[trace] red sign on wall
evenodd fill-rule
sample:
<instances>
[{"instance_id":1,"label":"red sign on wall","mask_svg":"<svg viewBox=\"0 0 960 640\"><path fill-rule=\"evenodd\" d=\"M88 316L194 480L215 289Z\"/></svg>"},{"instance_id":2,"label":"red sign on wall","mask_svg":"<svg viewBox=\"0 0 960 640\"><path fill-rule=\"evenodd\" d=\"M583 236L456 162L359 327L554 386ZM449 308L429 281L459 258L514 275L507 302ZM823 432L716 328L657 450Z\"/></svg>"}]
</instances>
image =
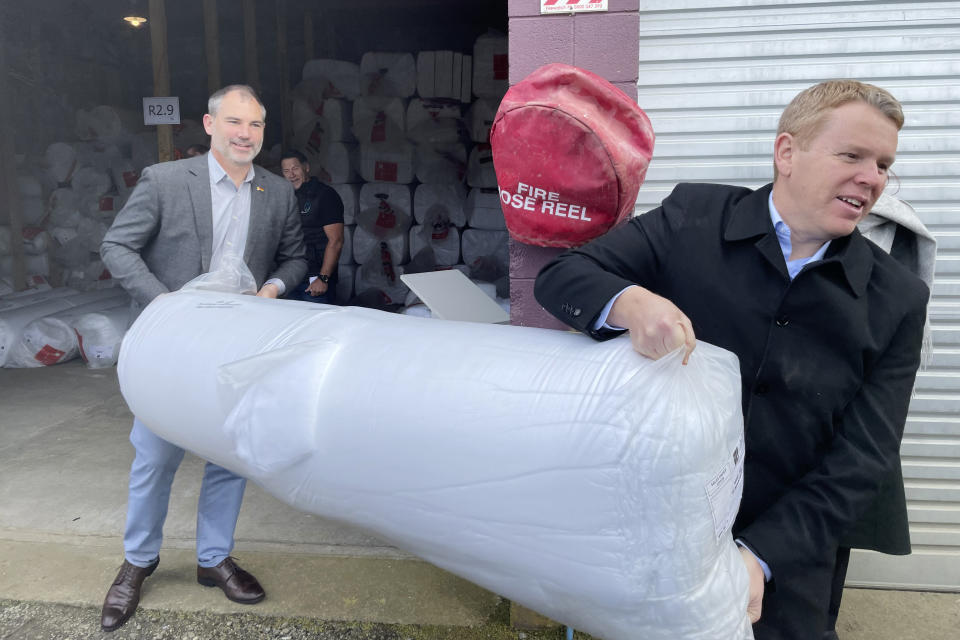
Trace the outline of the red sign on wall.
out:
<instances>
[{"instance_id":1,"label":"red sign on wall","mask_svg":"<svg viewBox=\"0 0 960 640\"><path fill-rule=\"evenodd\" d=\"M608 0L541 0L541 14L569 13L595 11L608 11Z\"/></svg>"}]
</instances>

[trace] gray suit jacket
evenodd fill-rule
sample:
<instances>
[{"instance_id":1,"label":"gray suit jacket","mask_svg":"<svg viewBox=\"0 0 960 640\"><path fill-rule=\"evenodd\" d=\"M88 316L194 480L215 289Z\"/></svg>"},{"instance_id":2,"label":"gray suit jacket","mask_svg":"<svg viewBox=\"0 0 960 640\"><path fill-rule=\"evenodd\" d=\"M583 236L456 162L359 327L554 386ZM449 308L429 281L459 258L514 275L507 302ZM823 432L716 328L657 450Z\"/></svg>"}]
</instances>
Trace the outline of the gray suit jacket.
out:
<instances>
[{"instance_id":1,"label":"gray suit jacket","mask_svg":"<svg viewBox=\"0 0 960 640\"><path fill-rule=\"evenodd\" d=\"M104 264L130 294L137 306L145 306L160 294L176 290L193 278L209 270L212 253L212 204L207 157L200 156L179 161L156 164L145 169L127 202L104 237L100 251ZM291 183L255 165L255 175L252 183L249 227L244 258L259 287L269 278L281 279L289 291L305 276L306 263L296 198Z\"/></svg>"}]
</instances>

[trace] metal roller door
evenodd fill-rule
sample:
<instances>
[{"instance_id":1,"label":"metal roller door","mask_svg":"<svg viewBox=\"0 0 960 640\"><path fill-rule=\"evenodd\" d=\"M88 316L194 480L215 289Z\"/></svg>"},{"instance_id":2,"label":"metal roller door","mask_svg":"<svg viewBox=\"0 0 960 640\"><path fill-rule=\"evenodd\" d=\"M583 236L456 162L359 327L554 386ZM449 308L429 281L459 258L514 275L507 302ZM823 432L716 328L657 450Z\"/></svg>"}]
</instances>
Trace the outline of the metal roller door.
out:
<instances>
[{"instance_id":1,"label":"metal roller door","mask_svg":"<svg viewBox=\"0 0 960 640\"><path fill-rule=\"evenodd\" d=\"M932 362L919 376L901 449L914 551L910 557L894 557L868 552L854 552L847 584L904 588L960 590L960 51L956 46L960 32L960 2L784 2L780 0L657 0L641 2L638 101L651 118L657 137L655 154L637 202L637 212L651 209L681 181L718 182L756 187L772 180L772 145L780 111L798 91L825 78L852 77L886 87L903 103L907 121L901 134L895 172L900 178L888 191L912 204L938 240L936 276L930 308L935 348Z\"/></svg>"}]
</instances>

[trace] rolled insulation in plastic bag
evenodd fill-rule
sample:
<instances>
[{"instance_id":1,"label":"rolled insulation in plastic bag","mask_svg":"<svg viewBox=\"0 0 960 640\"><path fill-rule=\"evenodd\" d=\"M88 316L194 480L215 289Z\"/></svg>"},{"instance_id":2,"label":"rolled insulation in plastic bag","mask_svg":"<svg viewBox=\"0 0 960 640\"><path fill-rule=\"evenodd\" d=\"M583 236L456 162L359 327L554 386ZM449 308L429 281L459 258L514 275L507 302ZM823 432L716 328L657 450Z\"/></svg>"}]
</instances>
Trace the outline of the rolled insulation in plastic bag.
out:
<instances>
[{"instance_id":1,"label":"rolled insulation in plastic bag","mask_svg":"<svg viewBox=\"0 0 960 640\"><path fill-rule=\"evenodd\" d=\"M119 366L120 388L133 413L160 437L247 477L295 507L361 527L430 562L556 620L606 640L742 639L752 637L746 614L748 578L730 531L740 498L743 452L739 365L733 354L701 342L686 367L679 352L654 362L637 355L626 338L597 343L581 335L542 329L424 319L352 307L339 307L208 292L184 291L158 297L139 317L122 344ZM289 394L291 380L310 393ZM368 392L363 403L355 401L358 384Z\"/></svg>"}]
</instances>

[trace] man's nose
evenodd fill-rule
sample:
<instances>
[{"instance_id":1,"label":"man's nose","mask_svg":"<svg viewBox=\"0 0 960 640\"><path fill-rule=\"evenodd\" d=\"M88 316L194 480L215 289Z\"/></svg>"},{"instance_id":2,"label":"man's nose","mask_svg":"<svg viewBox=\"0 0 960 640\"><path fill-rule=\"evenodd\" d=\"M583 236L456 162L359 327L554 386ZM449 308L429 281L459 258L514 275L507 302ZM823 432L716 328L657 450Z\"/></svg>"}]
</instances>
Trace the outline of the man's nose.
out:
<instances>
[{"instance_id":1,"label":"man's nose","mask_svg":"<svg viewBox=\"0 0 960 640\"><path fill-rule=\"evenodd\" d=\"M887 172L878 165L874 163L865 163L865 165L859 173L858 171L857 180L859 183L872 188L884 188L887 180Z\"/></svg>"}]
</instances>

